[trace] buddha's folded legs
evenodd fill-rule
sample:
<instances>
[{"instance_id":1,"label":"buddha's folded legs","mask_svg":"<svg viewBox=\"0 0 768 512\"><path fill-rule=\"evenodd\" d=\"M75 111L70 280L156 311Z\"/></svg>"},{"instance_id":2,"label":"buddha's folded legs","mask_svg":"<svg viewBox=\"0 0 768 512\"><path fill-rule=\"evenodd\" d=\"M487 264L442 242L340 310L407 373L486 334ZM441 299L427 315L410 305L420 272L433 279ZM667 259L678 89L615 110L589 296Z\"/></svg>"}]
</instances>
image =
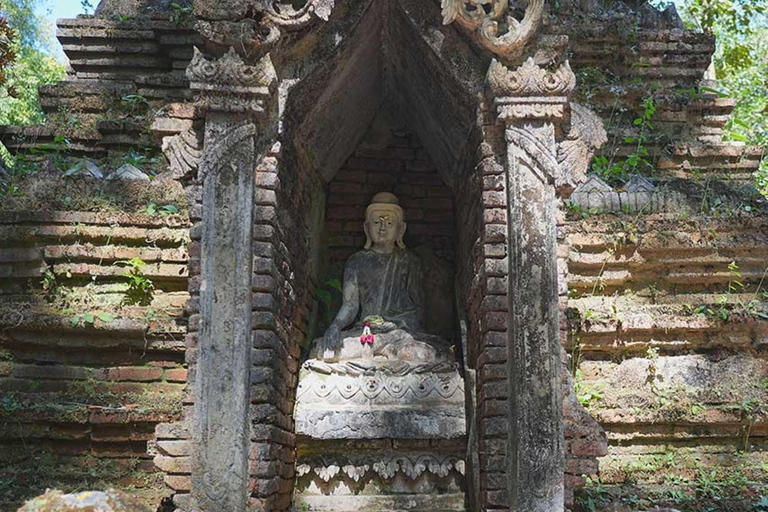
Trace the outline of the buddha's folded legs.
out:
<instances>
[{"instance_id":1,"label":"buddha's folded legs","mask_svg":"<svg viewBox=\"0 0 768 512\"><path fill-rule=\"evenodd\" d=\"M362 359L373 357L391 360L401 360L416 363L430 363L446 361L450 360L449 351L443 342L438 337L426 335L415 335L403 329L396 329L389 332L375 334L372 346L362 344L360 340L361 329L353 329L341 332L342 343L340 351L335 354L329 351L323 354L319 353L321 349L321 343L314 344L317 348L313 356L328 362Z\"/></svg>"}]
</instances>

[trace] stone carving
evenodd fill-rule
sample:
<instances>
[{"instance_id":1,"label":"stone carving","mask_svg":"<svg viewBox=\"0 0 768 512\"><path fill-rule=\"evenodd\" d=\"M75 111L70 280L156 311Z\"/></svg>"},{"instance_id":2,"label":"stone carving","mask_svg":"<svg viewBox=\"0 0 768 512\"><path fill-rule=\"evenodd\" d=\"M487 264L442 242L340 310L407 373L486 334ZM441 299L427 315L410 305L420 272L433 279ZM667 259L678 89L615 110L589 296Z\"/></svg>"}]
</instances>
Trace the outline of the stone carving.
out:
<instances>
[{"instance_id":1,"label":"stone carving","mask_svg":"<svg viewBox=\"0 0 768 512\"><path fill-rule=\"evenodd\" d=\"M221 115L213 112L206 121L205 159L200 163L200 174L203 181L203 216L201 286L200 297L201 317L195 386L195 406L191 434L195 447L192 458L192 496L198 511L228 510L240 512L245 511L248 477L248 398L250 379L251 285L248 279L232 280L231 275L250 276L252 268L252 236L253 184L252 171L255 165L255 149L256 125L248 120L236 122L216 118Z\"/></svg>"},{"instance_id":2,"label":"stone carving","mask_svg":"<svg viewBox=\"0 0 768 512\"><path fill-rule=\"evenodd\" d=\"M334 0L308 0L298 10L293 6L297 3L272 1L263 2L266 17L278 26L287 30L299 30L304 28L312 22L315 17L327 22L334 7Z\"/></svg>"},{"instance_id":3,"label":"stone carving","mask_svg":"<svg viewBox=\"0 0 768 512\"><path fill-rule=\"evenodd\" d=\"M375 195L367 210L364 227L367 238L365 248L351 256L345 265L342 306L323 338L315 341L315 356L326 361L347 360L364 358L397 359L419 364L451 360L448 342L437 336L424 333L425 320L424 315L421 263L416 255L406 250L403 240L406 228L403 211L394 195L386 192ZM360 321L350 329L345 330L360 314Z\"/></svg>"},{"instance_id":4,"label":"stone carving","mask_svg":"<svg viewBox=\"0 0 768 512\"><path fill-rule=\"evenodd\" d=\"M373 462L364 457L356 457L352 456L335 458L325 457L314 459L309 459L298 465L296 469L298 478L313 472L325 482L331 481L334 477L344 475L357 482L368 473L373 473L384 479L391 479L398 473L402 473L410 479L415 480L427 472L443 478L447 477L453 469L461 475L465 475L465 463L461 458L451 455L442 456L430 453L405 454L389 455Z\"/></svg>"},{"instance_id":5,"label":"stone carving","mask_svg":"<svg viewBox=\"0 0 768 512\"><path fill-rule=\"evenodd\" d=\"M576 187L570 198L570 202L585 211L605 213L609 212L640 213L655 213L665 211L684 211L689 208L685 200L677 191L658 189L647 179L639 175L633 175L627 183L623 190L616 190L594 174L589 174L585 182Z\"/></svg>"},{"instance_id":6,"label":"stone carving","mask_svg":"<svg viewBox=\"0 0 768 512\"><path fill-rule=\"evenodd\" d=\"M190 129L173 136L163 138L162 145L162 150L169 162L169 169L174 179L179 179L193 174L197 171L202 154L202 141L195 130Z\"/></svg>"},{"instance_id":7,"label":"stone carving","mask_svg":"<svg viewBox=\"0 0 768 512\"><path fill-rule=\"evenodd\" d=\"M203 111L210 110L235 113L249 113L263 116L267 111L269 97L273 96L277 86L276 72L268 55L264 57L254 66L247 65L232 47L223 57L210 61L195 47L193 59L186 71L192 89L195 93L196 106Z\"/></svg>"},{"instance_id":8,"label":"stone carving","mask_svg":"<svg viewBox=\"0 0 768 512\"><path fill-rule=\"evenodd\" d=\"M294 32L305 28L318 19L328 20L334 6L334 0L308 0L302 3L267 0L256 2L244 2L236 0L197 0L196 5L197 21L195 27L209 46L224 48L235 46L242 55L257 60L265 56L281 38L283 32Z\"/></svg>"},{"instance_id":9,"label":"stone carving","mask_svg":"<svg viewBox=\"0 0 768 512\"><path fill-rule=\"evenodd\" d=\"M558 159L561 170L564 175L562 181L572 184L576 184L583 181L595 152L608 140L601 118L587 108L572 102L570 106L570 128L565 140L558 145Z\"/></svg>"},{"instance_id":10,"label":"stone carving","mask_svg":"<svg viewBox=\"0 0 768 512\"><path fill-rule=\"evenodd\" d=\"M410 403L439 399L449 400L454 398L463 403L463 381L453 367L452 371L443 373L413 374L402 376L393 376L382 373L371 375L348 376L334 375L327 376L310 371L301 379L297 391L297 398L304 404L319 401L327 403L336 402L363 403L363 404L392 402L397 403L401 402Z\"/></svg>"},{"instance_id":11,"label":"stone carving","mask_svg":"<svg viewBox=\"0 0 768 512\"><path fill-rule=\"evenodd\" d=\"M372 375L379 373L386 375L401 376L412 374L445 373L455 372L456 363L439 361L433 363L413 364L404 361L394 360L380 361L376 362L363 360L343 361L332 363L313 359L305 362L303 368L325 375L335 374L355 376L362 375Z\"/></svg>"},{"instance_id":12,"label":"stone carving","mask_svg":"<svg viewBox=\"0 0 768 512\"><path fill-rule=\"evenodd\" d=\"M193 132L175 139L179 153L178 164L182 169L197 163L203 187L200 306L201 316L194 388L195 406L191 428L192 450L191 498L193 510L245 512L248 493L249 413L250 370L252 243L254 185L253 174L257 156L270 144L276 122L270 122L269 115L277 112L276 75L268 54L251 67L232 48L217 60L208 60L197 49L187 70L197 109L206 114L204 144L199 161Z\"/></svg>"},{"instance_id":13,"label":"stone carving","mask_svg":"<svg viewBox=\"0 0 768 512\"><path fill-rule=\"evenodd\" d=\"M564 500L564 462L559 327L556 222L556 190L574 186L569 181L580 178L581 168L564 169L564 165L583 165L578 159L591 149L588 137L596 130L577 108L576 126L571 126L574 144L565 151L559 151L569 114L569 97L575 86L575 77L566 60L551 69L545 69L530 58L516 69L510 69L497 61L492 62L487 75L488 87L499 117L505 124L506 156L505 177L507 228L508 281L507 300L509 305L507 374L516 395L509 403L506 443L510 448L507 455L517 474L506 476L505 489L509 498L508 508L515 510L533 510L562 511ZM480 454L481 466L484 455Z\"/></svg>"},{"instance_id":14,"label":"stone carving","mask_svg":"<svg viewBox=\"0 0 768 512\"><path fill-rule=\"evenodd\" d=\"M566 60L553 69L547 69L536 64L532 58L528 58L521 66L511 70L497 60L493 60L487 73L488 87L498 111L499 118L507 122L506 139L520 148L524 148L524 153L535 162L538 172L558 189L571 189L584 180L593 155L608 139L599 117L586 108L575 103L569 103L568 98L575 88L576 78ZM556 137L555 124L563 124L569 128L563 140Z\"/></svg>"},{"instance_id":15,"label":"stone carving","mask_svg":"<svg viewBox=\"0 0 768 512\"><path fill-rule=\"evenodd\" d=\"M552 70L547 69L536 64L530 56L520 67L511 70L494 58L488 70L487 78L490 91L495 97L502 96L513 96L517 97L532 96L569 96L576 84L576 78L567 60Z\"/></svg>"},{"instance_id":16,"label":"stone carving","mask_svg":"<svg viewBox=\"0 0 768 512\"><path fill-rule=\"evenodd\" d=\"M477 39L481 45L503 59L511 60L518 56L526 45L536 33L541 22L543 14L544 0L529 0L523 20L519 21L512 16L508 15L508 0L486 0L479 2L471 0L442 0L443 25L448 25L455 21L468 29L477 33ZM499 21L505 18L501 25L506 26L506 32L499 36Z\"/></svg>"}]
</instances>

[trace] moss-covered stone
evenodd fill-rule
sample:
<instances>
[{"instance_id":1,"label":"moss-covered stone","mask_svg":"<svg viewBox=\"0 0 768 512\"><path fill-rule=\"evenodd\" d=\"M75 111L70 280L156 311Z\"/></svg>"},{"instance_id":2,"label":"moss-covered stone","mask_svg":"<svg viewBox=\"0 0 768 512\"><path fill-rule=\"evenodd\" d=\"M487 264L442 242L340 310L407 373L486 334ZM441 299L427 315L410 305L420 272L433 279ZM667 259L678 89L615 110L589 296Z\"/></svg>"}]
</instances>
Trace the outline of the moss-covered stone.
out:
<instances>
[{"instance_id":1,"label":"moss-covered stone","mask_svg":"<svg viewBox=\"0 0 768 512\"><path fill-rule=\"evenodd\" d=\"M49 490L45 494L31 500L18 510L21 512L149 512L149 508L145 507L140 501L119 490L110 489L105 492L86 491L75 494L65 494L57 490Z\"/></svg>"}]
</instances>

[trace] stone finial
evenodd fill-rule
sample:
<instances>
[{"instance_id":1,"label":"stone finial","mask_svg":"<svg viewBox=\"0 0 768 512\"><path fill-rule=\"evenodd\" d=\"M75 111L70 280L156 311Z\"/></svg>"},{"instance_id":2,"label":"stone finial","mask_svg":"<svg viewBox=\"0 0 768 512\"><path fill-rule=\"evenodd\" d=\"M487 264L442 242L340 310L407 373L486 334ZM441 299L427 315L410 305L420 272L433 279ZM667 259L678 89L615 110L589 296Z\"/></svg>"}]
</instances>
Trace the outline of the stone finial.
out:
<instances>
[{"instance_id":1,"label":"stone finial","mask_svg":"<svg viewBox=\"0 0 768 512\"><path fill-rule=\"evenodd\" d=\"M635 173L630 179L625 187L627 192L638 193L652 193L657 189L648 179L641 175Z\"/></svg>"},{"instance_id":2,"label":"stone finial","mask_svg":"<svg viewBox=\"0 0 768 512\"><path fill-rule=\"evenodd\" d=\"M226 112L264 114L267 109L267 100L276 91L277 77L269 55L265 56L253 66L246 64L232 47L225 55L218 59L209 60L195 47L193 59L186 72L190 85L196 96L196 105L203 110L210 110Z\"/></svg>"},{"instance_id":3,"label":"stone finial","mask_svg":"<svg viewBox=\"0 0 768 512\"><path fill-rule=\"evenodd\" d=\"M544 0L529 0L523 20L519 21L508 14L508 0L488 0L484 2L478 2L471 0L441 0L444 26L455 22L475 32L475 38L480 44L502 59L511 60L519 56L524 48L536 33L541 23L543 15ZM505 17L503 25L507 27L505 34L499 35L499 22ZM489 5L488 11L484 8Z\"/></svg>"},{"instance_id":4,"label":"stone finial","mask_svg":"<svg viewBox=\"0 0 768 512\"><path fill-rule=\"evenodd\" d=\"M136 182L149 182L150 180L149 176L131 164L126 163L107 176L106 180L111 181Z\"/></svg>"},{"instance_id":5,"label":"stone finial","mask_svg":"<svg viewBox=\"0 0 768 512\"><path fill-rule=\"evenodd\" d=\"M83 177L97 179L102 179L103 175L98 166L90 160L81 160L63 174L63 177L67 178L72 177Z\"/></svg>"}]
</instances>

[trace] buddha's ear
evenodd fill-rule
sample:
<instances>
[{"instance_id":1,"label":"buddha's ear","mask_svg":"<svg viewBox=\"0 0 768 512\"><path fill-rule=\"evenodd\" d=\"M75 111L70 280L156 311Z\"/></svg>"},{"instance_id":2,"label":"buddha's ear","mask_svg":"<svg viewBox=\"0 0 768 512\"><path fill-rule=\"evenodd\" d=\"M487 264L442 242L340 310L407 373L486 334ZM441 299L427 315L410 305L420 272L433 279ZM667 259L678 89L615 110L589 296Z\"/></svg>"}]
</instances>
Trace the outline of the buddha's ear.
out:
<instances>
[{"instance_id":1,"label":"buddha's ear","mask_svg":"<svg viewBox=\"0 0 768 512\"><path fill-rule=\"evenodd\" d=\"M404 235L406 231L407 227L407 223L403 221L402 223L402 227L399 234L397 239L396 244L400 249L405 249L406 247L404 241Z\"/></svg>"},{"instance_id":2,"label":"buddha's ear","mask_svg":"<svg viewBox=\"0 0 768 512\"><path fill-rule=\"evenodd\" d=\"M364 247L365 251L366 250L370 249L372 245L372 241L369 232L368 222L364 222L364 226L363 224L365 234L366 236L366 241Z\"/></svg>"}]
</instances>

